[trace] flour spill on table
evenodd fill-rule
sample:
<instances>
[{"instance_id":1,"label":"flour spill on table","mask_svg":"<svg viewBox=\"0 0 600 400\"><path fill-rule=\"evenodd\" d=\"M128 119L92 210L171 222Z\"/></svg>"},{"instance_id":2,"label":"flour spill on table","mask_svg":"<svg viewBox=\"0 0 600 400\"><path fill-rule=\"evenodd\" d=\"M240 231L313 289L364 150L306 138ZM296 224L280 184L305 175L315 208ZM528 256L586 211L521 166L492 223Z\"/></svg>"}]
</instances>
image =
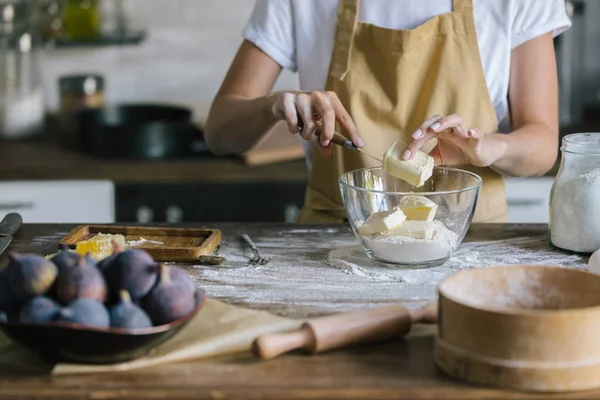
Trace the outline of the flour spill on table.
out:
<instances>
[{"instance_id":1,"label":"flour spill on table","mask_svg":"<svg viewBox=\"0 0 600 400\"><path fill-rule=\"evenodd\" d=\"M328 233L294 234L292 229L279 232L265 232L251 236L263 257L271 258L271 263L258 267L247 264L253 253L238 238L224 236L225 247L219 255L228 259L225 264L217 266L180 265L188 270L199 286L203 287L209 295L236 304L248 304L253 307L293 317L305 317L401 303L410 308L417 308L437 298L437 285L445 277L455 271L470 268L479 268L492 265L511 264L561 265L577 268L585 268L585 263L581 257L557 252L549 249L546 236L529 236L503 240L465 242L445 264L439 267L427 269L401 269L376 264L367 257L351 232L346 228Z\"/></svg>"},{"instance_id":2,"label":"flour spill on table","mask_svg":"<svg viewBox=\"0 0 600 400\"><path fill-rule=\"evenodd\" d=\"M419 285L426 283L435 284L448 275L456 271L471 268L478 268L496 265L512 265L519 264L573 266L583 268L580 256L558 253L549 249L546 238L538 237L518 237L520 238L492 241L483 241L464 243L448 261L439 267L419 269L408 269L401 267L389 267L368 259L364 254L362 247L358 245L345 247L332 250L329 254L328 261L331 266L336 267L347 273L362 277L375 282L394 281Z\"/></svg>"}]
</instances>

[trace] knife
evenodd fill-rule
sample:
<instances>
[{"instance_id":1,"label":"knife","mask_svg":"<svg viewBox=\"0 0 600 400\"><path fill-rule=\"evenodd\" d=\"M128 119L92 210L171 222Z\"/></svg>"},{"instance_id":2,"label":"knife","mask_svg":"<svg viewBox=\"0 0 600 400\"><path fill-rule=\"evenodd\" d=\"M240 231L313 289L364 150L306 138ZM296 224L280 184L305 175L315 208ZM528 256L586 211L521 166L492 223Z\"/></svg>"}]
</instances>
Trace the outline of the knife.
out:
<instances>
[{"instance_id":1,"label":"knife","mask_svg":"<svg viewBox=\"0 0 600 400\"><path fill-rule=\"evenodd\" d=\"M0 255L3 253L11 242L14 236L20 228L22 224L22 218L20 214L16 213L8 213L0 223Z\"/></svg>"}]
</instances>

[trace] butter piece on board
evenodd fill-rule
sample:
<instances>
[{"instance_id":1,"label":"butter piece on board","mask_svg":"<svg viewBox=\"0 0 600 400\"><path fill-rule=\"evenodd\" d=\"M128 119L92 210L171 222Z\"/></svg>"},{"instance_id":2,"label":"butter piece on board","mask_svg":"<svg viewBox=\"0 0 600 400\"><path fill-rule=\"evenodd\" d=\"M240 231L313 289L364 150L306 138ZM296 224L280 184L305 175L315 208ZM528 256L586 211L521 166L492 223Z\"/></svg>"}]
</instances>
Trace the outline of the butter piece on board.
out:
<instances>
[{"instance_id":1,"label":"butter piece on board","mask_svg":"<svg viewBox=\"0 0 600 400\"><path fill-rule=\"evenodd\" d=\"M389 174L395 177L403 180L416 187L422 186L432 175L434 165L434 161L432 157L420 151L417 152L412 160L402 160L402 153L405 147L404 143L396 140L384 155L384 170Z\"/></svg>"},{"instance_id":2,"label":"butter piece on board","mask_svg":"<svg viewBox=\"0 0 600 400\"><path fill-rule=\"evenodd\" d=\"M431 221L425 221L407 220L398 226L390 230L383 235L388 236L401 236L415 239L430 240L432 239L434 231L434 223Z\"/></svg>"},{"instance_id":3,"label":"butter piece on board","mask_svg":"<svg viewBox=\"0 0 600 400\"><path fill-rule=\"evenodd\" d=\"M405 213L398 207L396 207L391 210L376 212L370 215L364 223L358 227L358 230L361 235L368 236L389 231L403 223L406 219Z\"/></svg>"},{"instance_id":4,"label":"butter piece on board","mask_svg":"<svg viewBox=\"0 0 600 400\"><path fill-rule=\"evenodd\" d=\"M428 198L423 196L413 196L409 195L402 198L399 205L400 209L404 212L408 220L433 221L438 208L437 204Z\"/></svg>"}]
</instances>

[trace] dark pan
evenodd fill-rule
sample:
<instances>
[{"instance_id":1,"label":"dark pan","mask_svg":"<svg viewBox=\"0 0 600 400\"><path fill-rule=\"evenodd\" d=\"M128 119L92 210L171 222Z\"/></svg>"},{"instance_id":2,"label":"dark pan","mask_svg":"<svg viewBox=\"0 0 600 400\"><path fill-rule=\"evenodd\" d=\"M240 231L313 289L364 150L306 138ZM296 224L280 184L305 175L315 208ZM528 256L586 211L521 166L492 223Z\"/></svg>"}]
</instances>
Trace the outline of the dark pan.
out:
<instances>
[{"instance_id":1,"label":"dark pan","mask_svg":"<svg viewBox=\"0 0 600 400\"><path fill-rule=\"evenodd\" d=\"M205 303L206 295L202 289L197 289L196 296L196 308L187 316L174 321L172 323L154 327L127 331L119 328L97 329L69 323L39 324L23 324L4 321L0 323L0 330L14 341L33 351L49 363L68 362L92 364L108 364L129 361L146 355L155 347L169 339L181 330L201 309Z\"/></svg>"},{"instance_id":2,"label":"dark pan","mask_svg":"<svg viewBox=\"0 0 600 400\"><path fill-rule=\"evenodd\" d=\"M189 108L175 106L155 104L121 104L97 109L85 109L75 113L75 118L79 140L84 151L103 158L122 159L164 159L183 158L200 155L212 155L204 142L203 133L192 121L192 112Z\"/></svg>"}]
</instances>

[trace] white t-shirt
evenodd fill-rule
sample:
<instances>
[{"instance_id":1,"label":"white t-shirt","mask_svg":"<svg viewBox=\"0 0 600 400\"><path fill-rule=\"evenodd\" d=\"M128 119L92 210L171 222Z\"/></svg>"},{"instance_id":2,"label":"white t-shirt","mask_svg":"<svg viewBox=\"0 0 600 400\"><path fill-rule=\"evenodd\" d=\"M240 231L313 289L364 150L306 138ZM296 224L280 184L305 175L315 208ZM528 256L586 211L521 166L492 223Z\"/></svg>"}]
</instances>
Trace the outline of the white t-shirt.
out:
<instances>
[{"instance_id":1,"label":"white t-shirt","mask_svg":"<svg viewBox=\"0 0 600 400\"><path fill-rule=\"evenodd\" d=\"M339 0L257 0L252 14L243 36L256 45L282 67L298 73L300 90L324 90L334 43ZM567 15L564 0L473 0L473 4L479 48L486 80L501 131L506 132L511 128L507 96L509 83L511 50L531 39L549 32L555 37L570 27L571 22ZM413 29L439 14L452 12L452 0L361 0L359 11L359 21L390 29Z\"/></svg>"}]
</instances>

